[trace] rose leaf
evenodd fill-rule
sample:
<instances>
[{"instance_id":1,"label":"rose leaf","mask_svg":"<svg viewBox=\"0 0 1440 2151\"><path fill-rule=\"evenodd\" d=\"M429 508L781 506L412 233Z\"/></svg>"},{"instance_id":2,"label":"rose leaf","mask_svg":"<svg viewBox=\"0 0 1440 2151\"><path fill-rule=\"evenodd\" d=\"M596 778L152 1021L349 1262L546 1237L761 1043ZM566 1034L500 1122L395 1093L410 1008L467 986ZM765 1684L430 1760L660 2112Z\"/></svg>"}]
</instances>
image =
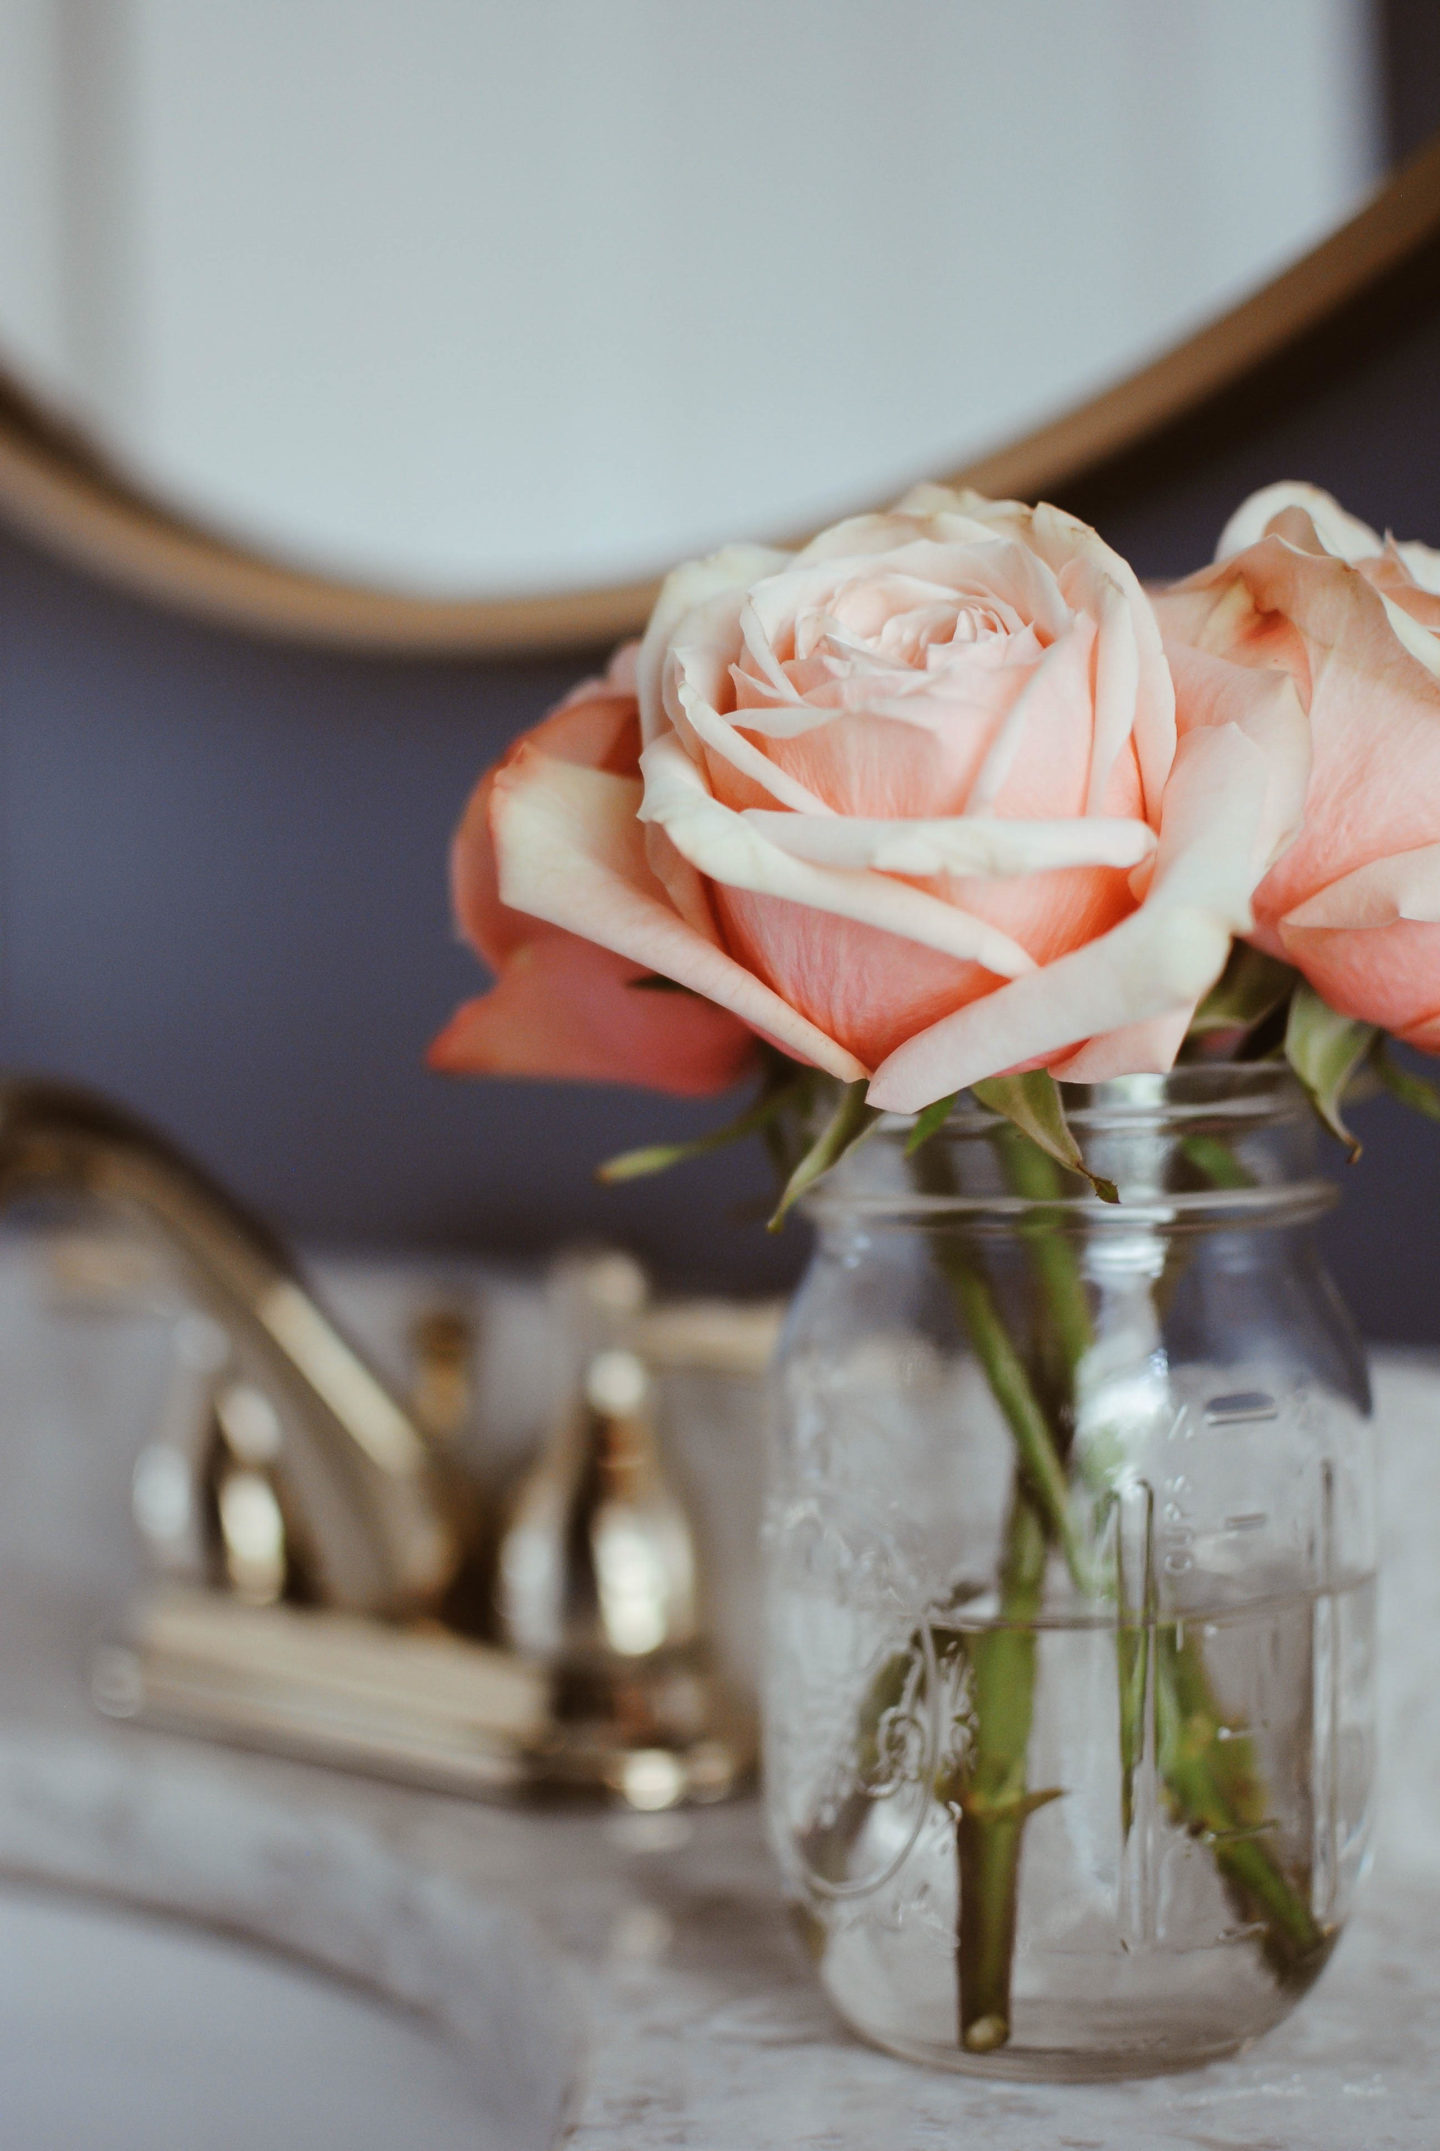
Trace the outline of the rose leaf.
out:
<instances>
[{"instance_id":1,"label":"rose leaf","mask_svg":"<svg viewBox=\"0 0 1440 2151\"><path fill-rule=\"evenodd\" d=\"M864 1102L869 1080L865 1078L843 1087L835 1112L791 1172L767 1229L778 1232L792 1206L818 1179L872 1130L882 1115Z\"/></svg>"},{"instance_id":2,"label":"rose leaf","mask_svg":"<svg viewBox=\"0 0 1440 2151\"><path fill-rule=\"evenodd\" d=\"M917 1115L914 1126L905 1146L905 1156L911 1157L944 1125L960 1094L955 1092L935 1100Z\"/></svg>"},{"instance_id":3,"label":"rose leaf","mask_svg":"<svg viewBox=\"0 0 1440 2151\"><path fill-rule=\"evenodd\" d=\"M596 1168L596 1178L604 1184L612 1185L665 1171L676 1165L717 1151L765 1130L793 1104L802 1104L812 1082L809 1071L798 1073L790 1082L768 1088L756 1103L726 1125L688 1141L642 1147L613 1157Z\"/></svg>"},{"instance_id":4,"label":"rose leaf","mask_svg":"<svg viewBox=\"0 0 1440 2151\"><path fill-rule=\"evenodd\" d=\"M1294 968L1247 944L1236 941L1223 974L1200 1003L1190 1024L1190 1036L1230 1030L1250 1031L1275 1012L1295 988L1299 977Z\"/></svg>"},{"instance_id":5,"label":"rose leaf","mask_svg":"<svg viewBox=\"0 0 1440 2151\"><path fill-rule=\"evenodd\" d=\"M1307 982L1300 982L1291 1001L1284 1044L1286 1058L1327 1128L1347 1147L1351 1164L1359 1158L1362 1146L1343 1121L1343 1107L1346 1091L1359 1065L1372 1048L1377 1033L1374 1026L1350 1020L1329 1007Z\"/></svg>"},{"instance_id":6,"label":"rose leaf","mask_svg":"<svg viewBox=\"0 0 1440 2151\"><path fill-rule=\"evenodd\" d=\"M1021 1075L993 1077L971 1085L974 1096L985 1109L1006 1119L1043 1153L1069 1171L1086 1179L1103 1202L1117 1203L1120 1197L1113 1181L1088 1170L1067 1120L1059 1090L1048 1070L1041 1069Z\"/></svg>"}]
</instances>

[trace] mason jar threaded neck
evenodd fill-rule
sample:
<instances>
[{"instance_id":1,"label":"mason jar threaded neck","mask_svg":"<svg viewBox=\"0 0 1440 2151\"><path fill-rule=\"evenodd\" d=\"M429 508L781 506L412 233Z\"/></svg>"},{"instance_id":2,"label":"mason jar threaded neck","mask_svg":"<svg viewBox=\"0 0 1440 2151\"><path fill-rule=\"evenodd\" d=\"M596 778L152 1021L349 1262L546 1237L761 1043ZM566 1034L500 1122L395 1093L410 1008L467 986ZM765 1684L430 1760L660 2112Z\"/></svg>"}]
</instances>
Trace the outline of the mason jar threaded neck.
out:
<instances>
[{"instance_id":1,"label":"mason jar threaded neck","mask_svg":"<svg viewBox=\"0 0 1440 2151\"><path fill-rule=\"evenodd\" d=\"M1318 1119L1297 1079L1283 1063L1188 1063L1166 1075L1137 1075L1091 1085L1061 1085L1067 1120L1090 1173L1115 1184L1120 1202L1104 1201L1084 1177L1054 1163L966 1092L943 1125L912 1155L914 1116L888 1115L828 1173L805 1202L806 1211L822 1226L846 1216L960 1222L1003 1229L1038 1211L1100 1228L1145 1223L1177 1229L1304 1222L1332 1206L1339 1192L1318 1168Z\"/></svg>"}]
</instances>

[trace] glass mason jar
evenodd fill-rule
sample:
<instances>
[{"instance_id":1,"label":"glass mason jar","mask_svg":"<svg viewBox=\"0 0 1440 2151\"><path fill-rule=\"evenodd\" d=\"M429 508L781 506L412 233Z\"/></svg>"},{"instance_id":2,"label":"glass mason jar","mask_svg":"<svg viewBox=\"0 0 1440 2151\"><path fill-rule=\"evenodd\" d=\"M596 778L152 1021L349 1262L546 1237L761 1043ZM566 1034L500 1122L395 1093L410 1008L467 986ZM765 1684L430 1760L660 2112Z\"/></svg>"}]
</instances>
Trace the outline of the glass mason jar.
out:
<instances>
[{"instance_id":1,"label":"glass mason jar","mask_svg":"<svg viewBox=\"0 0 1440 2151\"><path fill-rule=\"evenodd\" d=\"M1365 1859L1373 1755L1374 1511L1372 1443L1364 1357L1311 1232L1335 1191L1315 1174L1316 1119L1286 1070L1209 1064L1068 1091L1071 1124L1090 1168L1119 1184L1113 1206L977 1106L960 1107L932 1141L907 1157L908 1122L886 1120L823 1181L809 1205L819 1240L781 1345L779 1426L767 1505L766 1787L771 1833L830 1998L855 2031L900 2055L997 2076L1088 2078L1179 2069L1235 2050L1284 2016L1326 1963Z\"/></svg>"}]
</instances>

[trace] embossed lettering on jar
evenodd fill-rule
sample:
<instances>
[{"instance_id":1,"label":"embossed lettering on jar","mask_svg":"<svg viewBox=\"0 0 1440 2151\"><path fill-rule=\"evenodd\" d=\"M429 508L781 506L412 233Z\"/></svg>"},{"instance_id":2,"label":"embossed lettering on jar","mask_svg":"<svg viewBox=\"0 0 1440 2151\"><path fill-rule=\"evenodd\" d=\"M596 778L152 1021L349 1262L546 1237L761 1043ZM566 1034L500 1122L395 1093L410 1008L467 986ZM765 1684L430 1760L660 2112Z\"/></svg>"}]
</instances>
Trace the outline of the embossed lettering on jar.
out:
<instances>
[{"instance_id":1,"label":"embossed lettering on jar","mask_svg":"<svg viewBox=\"0 0 1440 2151\"><path fill-rule=\"evenodd\" d=\"M895 2052L945 2065L1007 2076L1101 2077L1181 2068L1234 2050L1281 2019L1323 1970L1365 1861L1373 1754L1373 1458L1364 1357L1315 1247L1313 1226L1334 1192L1316 1173L1314 1117L1288 1074L1263 1066L1192 1068L1073 1091L1071 1120L1091 1168L1119 1184L1113 1207L978 1108L956 1112L941 1135L907 1158L908 1122L881 1123L810 1203L819 1243L790 1317L779 1372L782 1408L768 1503L767 1793L772 1834L829 1996L855 2030Z\"/></svg>"}]
</instances>

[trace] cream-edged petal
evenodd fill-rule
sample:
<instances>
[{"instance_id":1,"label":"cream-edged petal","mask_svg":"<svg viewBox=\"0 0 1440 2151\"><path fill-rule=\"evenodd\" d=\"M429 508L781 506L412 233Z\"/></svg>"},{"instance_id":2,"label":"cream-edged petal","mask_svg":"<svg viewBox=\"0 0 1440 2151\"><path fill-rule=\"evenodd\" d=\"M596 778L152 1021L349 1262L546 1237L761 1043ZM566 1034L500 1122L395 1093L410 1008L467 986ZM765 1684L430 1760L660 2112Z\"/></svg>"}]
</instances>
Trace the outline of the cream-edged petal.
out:
<instances>
[{"instance_id":1,"label":"cream-edged petal","mask_svg":"<svg viewBox=\"0 0 1440 2151\"><path fill-rule=\"evenodd\" d=\"M744 656L748 658L753 675L762 681L781 705L798 704L801 698L776 656L757 612L752 598L747 595L740 609L738 622Z\"/></svg>"},{"instance_id":2,"label":"cream-edged petal","mask_svg":"<svg viewBox=\"0 0 1440 2151\"><path fill-rule=\"evenodd\" d=\"M1440 594L1440 551L1417 541L1391 541L1390 548L1420 587L1433 594Z\"/></svg>"},{"instance_id":3,"label":"cream-edged petal","mask_svg":"<svg viewBox=\"0 0 1440 2151\"><path fill-rule=\"evenodd\" d=\"M1420 923L1440 923L1440 844L1430 844L1369 862L1343 876L1286 914L1280 923L1282 932L1289 927L1308 929L1377 928L1402 920Z\"/></svg>"},{"instance_id":4,"label":"cream-edged petal","mask_svg":"<svg viewBox=\"0 0 1440 2151\"><path fill-rule=\"evenodd\" d=\"M993 991L907 1041L882 1064L869 1084L868 1102L887 1111L915 1112L942 1096L990 1076L1047 1058L1094 1036L1193 1008L1223 969L1231 943L1231 932L1209 911L1196 906L1149 904L1105 935L1042 969Z\"/></svg>"},{"instance_id":5,"label":"cream-edged petal","mask_svg":"<svg viewBox=\"0 0 1440 2151\"><path fill-rule=\"evenodd\" d=\"M1402 607L1382 592L1384 607L1391 626L1398 640L1433 675L1440 677L1440 636L1424 626Z\"/></svg>"},{"instance_id":6,"label":"cream-edged petal","mask_svg":"<svg viewBox=\"0 0 1440 2151\"><path fill-rule=\"evenodd\" d=\"M1228 828L1236 828L1236 815L1247 818L1259 871L1262 875L1290 844L1302 826L1312 758L1310 725L1293 676L1281 668L1239 666L1204 649L1177 641L1167 644L1184 723L1184 741L1237 733L1250 744L1251 754L1232 744L1206 751L1237 759L1236 805L1225 804L1219 794L1213 807L1201 803L1194 837L1195 859L1236 859L1236 851L1204 845L1204 816L1210 812L1223 814ZM1172 817L1185 806L1187 794L1181 791L1170 804ZM1247 764L1253 776L1248 783L1244 774Z\"/></svg>"},{"instance_id":7,"label":"cream-edged petal","mask_svg":"<svg viewBox=\"0 0 1440 2151\"><path fill-rule=\"evenodd\" d=\"M1050 695L1059 674L1061 694L1065 691L1065 672L1074 673L1078 656L1082 667L1086 664L1094 631L1091 621L1081 616L1066 635L1048 645L992 738L966 799L967 813L987 814L1002 789L1018 755L1035 705ZM1086 688L1082 673L1081 692Z\"/></svg>"},{"instance_id":8,"label":"cream-edged petal","mask_svg":"<svg viewBox=\"0 0 1440 2151\"><path fill-rule=\"evenodd\" d=\"M825 800L784 769L738 729L735 721L718 713L705 693L681 672L676 692L682 723L703 743L785 806L792 810L822 817L834 812ZM659 735L650 745L673 741L682 753L688 752L677 727L671 733ZM816 724L832 722L834 712L816 712ZM741 718L748 718L751 713L742 711Z\"/></svg>"},{"instance_id":9,"label":"cream-edged petal","mask_svg":"<svg viewBox=\"0 0 1440 2151\"><path fill-rule=\"evenodd\" d=\"M789 1052L848 1083L866 1073L859 1060L672 911L645 858L645 832L638 818L640 783L532 753L518 758L497 778L492 813L503 900L516 910L562 928L630 959L728 1009Z\"/></svg>"},{"instance_id":10,"label":"cream-edged petal","mask_svg":"<svg viewBox=\"0 0 1440 2151\"><path fill-rule=\"evenodd\" d=\"M1217 562L1233 557L1264 537L1272 521L1288 509L1298 508L1308 515L1325 550L1334 556L1352 563L1379 555L1384 548L1376 532L1341 508L1329 493L1307 482L1278 481L1256 491L1233 513L1223 529L1215 554Z\"/></svg>"},{"instance_id":11,"label":"cream-edged petal","mask_svg":"<svg viewBox=\"0 0 1440 2151\"><path fill-rule=\"evenodd\" d=\"M1059 1080L1081 1083L1096 1083L1127 1075L1169 1073L1186 1038L1193 1015L1193 1007L1188 1003L1172 1013L1118 1029L1087 1041L1074 1055L1052 1063L1050 1072Z\"/></svg>"},{"instance_id":12,"label":"cream-edged petal","mask_svg":"<svg viewBox=\"0 0 1440 2151\"><path fill-rule=\"evenodd\" d=\"M1069 603L1098 615L1108 588L1121 592L1134 634L1136 665L1133 738L1142 781L1147 817L1158 821L1160 800L1175 753L1176 731L1174 691L1154 610L1132 567L1090 527L1066 511L1043 502L1028 514L1026 543L1063 578Z\"/></svg>"},{"instance_id":13,"label":"cream-edged petal","mask_svg":"<svg viewBox=\"0 0 1440 2151\"><path fill-rule=\"evenodd\" d=\"M647 747L640 758L645 787L641 818L662 825L679 852L710 879L727 886L792 901L821 912L858 921L1013 979L1033 969L1033 960L1018 943L987 922L921 890L881 873L819 866L779 849L744 815L722 805L711 796L700 773L674 737L664 737Z\"/></svg>"},{"instance_id":14,"label":"cream-edged petal","mask_svg":"<svg viewBox=\"0 0 1440 2151\"><path fill-rule=\"evenodd\" d=\"M1145 822L1117 817L1095 817L1032 821L975 815L937 819L814 817L750 808L743 818L791 856L834 867L863 868L927 878L943 874L1009 877L1074 866L1134 867L1152 855L1157 837Z\"/></svg>"},{"instance_id":15,"label":"cream-edged petal","mask_svg":"<svg viewBox=\"0 0 1440 2151\"><path fill-rule=\"evenodd\" d=\"M990 1076L1069 1052L1069 1065L1080 1065L1080 1047L1111 1032L1130 1030L1143 1047L1154 1043L1153 1021L1190 1014L1224 967L1233 935L1250 927L1249 899L1265 866L1269 836L1265 753L1236 722L1197 726L1181 740L1166 792L1154 873L1140 910L1088 945L971 1003L908 1041L883 1063L870 1083L869 1101L885 1109L916 1112L936 1098Z\"/></svg>"},{"instance_id":16,"label":"cream-edged petal","mask_svg":"<svg viewBox=\"0 0 1440 2151\"><path fill-rule=\"evenodd\" d=\"M984 542L995 534L985 522L962 513L944 519L944 528L927 515L912 513L903 503L894 510L848 518L819 533L793 557L800 568L848 559L865 565L877 555L889 555L906 546L941 536L949 542L969 543Z\"/></svg>"},{"instance_id":17,"label":"cream-edged petal","mask_svg":"<svg viewBox=\"0 0 1440 2151\"><path fill-rule=\"evenodd\" d=\"M966 517L988 525L1000 522L1013 522L1030 511L1019 502L992 500L970 488L956 488L934 481L921 481L910 487L897 504L895 514L917 517Z\"/></svg>"},{"instance_id":18,"label":"cream-edged petal","mask_svg":"<svg viewBox=\"0 0 1440 2151\"><path fill-rule=\"evenodd\" d=\"M702 877L675 849L663 830L657 824L646 824L644 830L644 847L647 864L679 917L703 938L719 946L720 942L707 889Z\"/></svg>"},{"instance_id":19,"label":"cream-edged petal","mask_svg":"<svg viewBox=\"0 0 1440 2151\"><path fill-rule=\"evenodd\" d=\"M883 588L894 601L907 601L910 606L937 602L958 609L999 607L1012 629L1033 619L1049 634L1061 633L1070 615L1051 567L1006 533L978 528L964 542L916 528L906 542L894 544L879 562L873 556L844 553L809 560L804 557L753 586L750 594L759 630L771 641L799 617L843 608L856 590L869 594Z\"/></svg>"},{"instance_id":20,"label":"cream-edged petal","mask_svg":"<svg viewBox=\"0 0 1440 2151\"><path fill-rule=\"evenodd\" d=\"M1266 834L1266 761L1263 751L1235 723L1197 728L1182 739L1167 794L1154 875L1145 904L1181 903L1205 906L1235 932L1246 932L1252 924L1249 899L1270 858Z\"/></svg>"},{"instance_id":21,"label":"cream-edged petal","mask_svg":"<svg viewBox=\"0 0 1440 2151\"><path fill-rule=\"evenodd\" d=\"M726 591L737 592L736 605L749 585L782 567L791 556L777 549L755 545L734 545L702 560L689 562L672 571L662 585L635 659L635 685L640 709L642 736L650 740L664 727L663 676L670 643L687 614Z\"/></svg>"},{"instance_id":22,"label":"cream-edged petal","mask_svg":"<svg viewBox=\"0 0 1440 2151\"><path fill-rule=\"evenodd\" d=\"M1139 688L1139 655L1132 607L1116 584L1107 585L1100 600L1095 659L1095 710L1086 805L1087 815L1099 813L1119 752L1134 729Z\"/></svg>"}]
</instances>

